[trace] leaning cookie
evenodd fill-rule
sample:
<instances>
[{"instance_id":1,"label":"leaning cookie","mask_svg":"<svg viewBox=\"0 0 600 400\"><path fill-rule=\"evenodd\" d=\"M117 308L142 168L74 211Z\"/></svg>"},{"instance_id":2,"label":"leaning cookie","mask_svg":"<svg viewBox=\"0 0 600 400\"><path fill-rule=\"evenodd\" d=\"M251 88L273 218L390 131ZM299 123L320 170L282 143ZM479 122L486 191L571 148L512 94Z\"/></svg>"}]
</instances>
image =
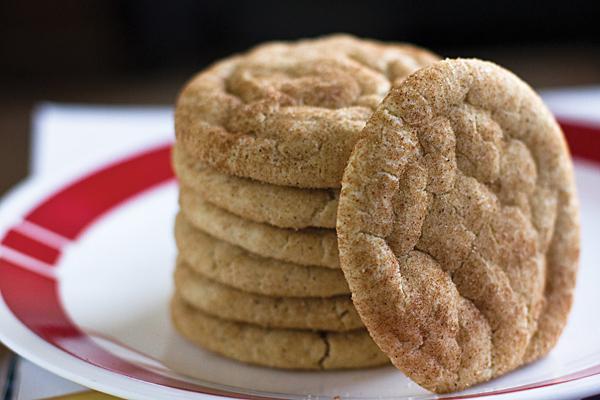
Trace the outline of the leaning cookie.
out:
<instances>
[{"instance_id":1,"label":"leaning cookie","mask_svg":"<svg viewBox=\"0 0 600 400\"><path fill-rule=\"evenodd\" d=\"M285 329L267 329L250 324L228 321L210 316L190 306L176 295L171 302L171 314L175 326L180 333L192 342L211 351L242 362L270 367L305 370L342 369L372 367L386 364L390 361L378 348L365 330L340 333L319 332Z\"/></svg>"},{"instance_id":2,"label":"leaning cookie","mask_svg":"<svg viewBox=\"0 0 600 400\"><path fill-rule=\"evenodd\" d=\"M285 297L328 297L351 293L340 269L334 269L300 265L274 259L262 257L251 253L239 247L215 238L192 226L180 213L175 220L175 239L180 257L195 271L213 280L246 292L270 296Z\"/></svg>"},{"instance_id":3,"label":"leaning cookie","mask_svg":"<svg viewBox=\"0 0 600 400\"><path fill-rule=\"evenodd\" d=\"M439 393L463 389L506 373L547 353L555 344L565 324L572 301L579 254L578 209L570 157L560 128L538 96L519 77L491 63L475 60L447 60L416 72L388 94L367 124L353 152L343 178L337 225L342 269L349 284L357 311L377 344L405 374L426 388Z\"/></svg>"},{"instance_id":4,"label":"leaning cookie","mask_svg":"<svg viewBox=\"0 0 600 400\"><path fill-rule=\"evenodd\" d=\"M244 292L210 280L195 272L184 263L179 262L174 274L176 290L181 297L194 307L208 314L224 319L255 324L267 328L281 328L330 331L339 332L364 328L349 296L339 296L327 298L307 298L273 297Z\"/></svg>"},{"instance_id":5,"label":"leaning cookie","mask_svg":"<svg viewBox=\"0 0 600 400\"><path fill-rule=\"evenodd\" d=\"M228 212L203 200L192 191L182 186L180 190L179 200L181 212L192 225L217 238L243 248L257 255L302 265L317 266L332 268L339 268L339 260L336 234L335 230L314 228L301 230L284 229L244 219Z\"/></svg>"},{"instance_id":6,"label":"leaning cookie","mask_svg":"<svg viewBox=\"0 0 600 400\"><path fill-rule=\"evenodd\" d=\"M287 186L274 185L246 178L242 178L218 172L213 169L209 168L187 156L181 145L175 145L173 153L173 166L182 186L188 187L205 200L243 218L257 222L264 223L283 228L301 229L310 227L335 228L337 207L339 195L339 189L305 189Z\"/></svg>"},{"instance_id":7,"label":"leaning cookie","mask_svg":"<svg viewBox=\"0 0 600 400\"><path fill-rule=\"evenodd\" d=\"M277 185L317 188L339 187L343 171L358 135L375 107L390 88L412 72L437 60L436 56L426 50L407 44L388 44L339 35L286 43L280 42L264 44L246 53L226 59L201 72L189 82L180 95L175 110L175 128L177 140L194 158L223 173L250 178Z\"/></svg>"}]
</instances>

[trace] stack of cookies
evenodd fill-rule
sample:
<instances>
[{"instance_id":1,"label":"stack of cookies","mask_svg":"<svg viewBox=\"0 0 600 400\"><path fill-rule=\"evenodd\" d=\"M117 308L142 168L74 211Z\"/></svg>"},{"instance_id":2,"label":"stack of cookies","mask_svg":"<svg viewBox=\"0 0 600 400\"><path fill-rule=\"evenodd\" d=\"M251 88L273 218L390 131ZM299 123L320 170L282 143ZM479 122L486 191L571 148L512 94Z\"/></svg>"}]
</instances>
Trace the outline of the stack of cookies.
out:
<instances>
[{"instance_id":1,"label":"stack of cookies","mask_svg":"<svg viewBox=\"0 0 600 400\"><path fill-rule=\"evenodd\" d=\"M207 349L244 362L275 367L301 369L330 369L375 366L389 361L371 339L353 305L348 285L340 268L336 231L336 217L342 174L361 131L376 107L391 88L413 72L437 60L430 52L408 45L386 44L337 35L319 39L287 43L270 43L217 63L193 78L180 95L176 109L176 141L172 162L180 182L180 211L175 224L175 235L179 253L175 275L176 291L172 304L173 321L178 330L191 341Z\"/></svg>"},{"instance_id":2,"label":"stack of cookies","mask_svg":"<svg viewBox=\"0 0 600 400\"><path fill-rule=\"evenodd\" d=\"M504 374L547 354L555 345L565 326L573 298L579 253L579 219L571 159L559 126L534 90L508 71L489 62L462 59L438 61L430 52L406 45L383 44L340 35L315 40L262 45L246 54L224 60L195 76L182 92L176 108L176 143L172 159L181 184L180 209L174 230L179 251L175 275L176 291L172 304L173 323L183 335L204 348L244 362L283 368L308 369L358 368L391 362L419 385L438 393L459 390Z\"/></svg>"}]
</instances>

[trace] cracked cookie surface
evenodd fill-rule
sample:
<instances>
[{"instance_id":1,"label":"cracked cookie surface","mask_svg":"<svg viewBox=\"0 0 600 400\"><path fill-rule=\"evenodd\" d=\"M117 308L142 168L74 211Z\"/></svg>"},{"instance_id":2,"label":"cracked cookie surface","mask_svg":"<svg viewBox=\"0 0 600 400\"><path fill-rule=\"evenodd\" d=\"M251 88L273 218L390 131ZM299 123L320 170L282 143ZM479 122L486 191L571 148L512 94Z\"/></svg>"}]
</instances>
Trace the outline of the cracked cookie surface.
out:
<instances>
[{"instance_id":1,"label":"cracked cookie surface","mask_svg":"<svg viewBox=\"0 0 600 400\"><path fill-rule=\"evenodd\" d=\"M207 167L191 158L180 145L175 145L173 153L173 163L174 169L182 185L191 189L205 200L243 218L283 228L301 229L310 227L335 228L337 208L339 196L339 189L306 189L287 186L274 185L246 178L242 178L222 173Z\"/></svg>"},{"instance_id":2,"label":"cracked cookie surface","mask_svg":"<svg viewBox=\"0 0 600 400\"><path fill-rule=\"evenodd\" d=\"M539 97L525 83L511 73L491 63L475 60L445 60L416 72L389 93L368 122L352 154L343 179L337 223L341 265L352 292L354 304L375 341L401 371L422 386L437 393L459 390L508 372L547 353L554 346L566 322L571 305L579 253L578 209L570 157L560 128Z\"/></svg>"},{"instance_id":3,"label":"cracked cookie surface","mask_svg":"<svg viewBox=\"0 0 600 400\"><path fill-rule=\"evenodd\" d=\"M213 281L195 272L183 262L178 261L174 277L176 289L180 296L193 306L206 313L223 319L254 324L267 328L279 328L317 330L340 332L364 328L362 323L348 295L325 298L308 298L274 297L244 292Z\"/></svg>"},{"instance_id":4,"label":"cracked cookie surface","mask_svg":"<svg viewBox=\"0 0 600 400\"><path fill-rule=\"evenodd\" d=\"M325 267L339 269L339 261L336 232L332 229L311 228L302 230L285 229L244 219L207 202L185 187L181 187L179 198L181 210L187 220L197 228L219 239L238 246L258 255L301 265Z\"/></svg>"},{"instance_id":5,"label":"cracked cookie surface","mask_svg":"<svg viewBox=\"0 0 600 400\"><path fill-rule=\"evenodd\" d=\"M211 351L242 362L270 367L307 370L338 369L373 367L388 364L389 360L379 349L372 340L366 330L359 330L343 333L285 329L267 329L251 324L229 321L210 316L192 307L176 294L171 303L171 315L175 326L180 333L192 342Z\"/></svg>"},{"instance_id":6,"label":"cracked cookie surface","mask_svg":"<svg viewBox=\"0 0 600 400\"><path fill-rule=\"evenodd\" d=\"M272 296L297 297L328 297L351 293L340 269L334 269L301 265L259 256L239 247L215 238L192 226L180 213L175 220L175 238L180 257L195 271L213 280L246 292Z\"/></svg>"},{"instance_id":7,"label":"cracked cookie surface","mask_svg":"<svg viewBox=\"0 0 600 400\"><path fill-rule=\"evenodd\" d=\"M278 185L317 188L339 187L344 168L356 140L366 121L388 90L412 72L437 60L436 56L425 50L408 44L391 44L359 39L344 35L334 35L322 38L290 42L274 42L259 46L246 53L228 58L211 66L194 77L183 90L178 99L175 112L175 128L177 140L195 159L220 172L254 179Z\"/></svg>"}]
</instances>

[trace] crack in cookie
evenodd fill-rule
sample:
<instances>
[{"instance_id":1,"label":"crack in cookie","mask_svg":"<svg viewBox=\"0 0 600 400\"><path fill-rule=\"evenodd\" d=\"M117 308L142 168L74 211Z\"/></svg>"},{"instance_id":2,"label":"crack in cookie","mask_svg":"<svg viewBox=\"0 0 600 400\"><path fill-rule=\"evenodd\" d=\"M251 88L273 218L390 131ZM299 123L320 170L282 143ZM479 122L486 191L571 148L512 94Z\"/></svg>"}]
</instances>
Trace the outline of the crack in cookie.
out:
<instances>
[{"instance_id":1,"label":"crack in cookie","mask_svg":"<svg viewBox=\"0 0 600 400\"><path fill-rule=\"evenodd\" d=\"M176 293L171 301L171 314L175 328L185 337L192 342L211 351L246 363L278 368L302 370L324 370L375 367L386 364L389 360L374 343L366 330L362 329L348 332L327 332L291 329L269 329L247 323L231 321L209 315L192 306Z\"/></svg>"}]
</instances>

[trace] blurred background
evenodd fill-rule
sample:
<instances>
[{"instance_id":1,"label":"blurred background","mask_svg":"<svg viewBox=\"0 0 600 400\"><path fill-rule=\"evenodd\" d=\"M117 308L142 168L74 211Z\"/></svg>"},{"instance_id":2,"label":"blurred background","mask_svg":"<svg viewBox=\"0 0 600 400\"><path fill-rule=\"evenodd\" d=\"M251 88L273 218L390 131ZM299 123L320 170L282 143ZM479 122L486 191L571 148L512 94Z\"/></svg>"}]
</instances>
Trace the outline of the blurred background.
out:
<instances>
[{"instance_id":1,"label":"blurred background","mask_svg":"<svg viewBox=\"0 0 600 400\"><path fill-rule=\"evenodd\" d=\"M428 1L246 1L112 1L108 0L36 1L4 1L0 3L0 194L26 176L28 167L30 118L36 104L42 101L97 104L172 104L180 87L193 73L219 58L268 40L308 37L334 32L345 32L376 39L414 42L447 57L477 57L492 60L511 69L537 88L600 84L600 25L595 1Z\"/></svg>"}]
</instances>

